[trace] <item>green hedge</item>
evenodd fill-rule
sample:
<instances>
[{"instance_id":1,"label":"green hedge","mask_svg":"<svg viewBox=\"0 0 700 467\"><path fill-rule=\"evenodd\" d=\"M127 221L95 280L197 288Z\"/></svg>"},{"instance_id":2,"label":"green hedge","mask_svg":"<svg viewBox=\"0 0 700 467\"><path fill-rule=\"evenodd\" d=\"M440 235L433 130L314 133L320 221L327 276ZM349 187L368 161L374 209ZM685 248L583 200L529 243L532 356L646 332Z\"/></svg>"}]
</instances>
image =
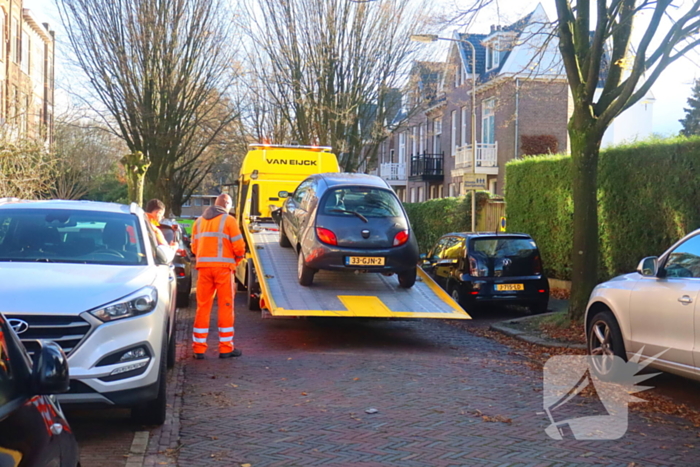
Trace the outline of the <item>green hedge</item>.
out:
<instances>
[{"instance_id":1,"label":"green hedge","mask_svg":"<svg viewBox=\"0 0 700 467\"><path fill-rule=\"evenodd\" d=\"M667 140L654 140L612 148L601 152L598 179L599 186L600 280L606 280L611 277L634 270L640 259L646 256L659 255L685 234L700 227L700 139L675 138ZM506 167L506 193L508 230L531 234L540 247L546 272L553 278L571 279L571 262L573 205L571 187L571 159L567 156L557 155L528 158L509 162Z\"/></svg>"},{"instance_id":2,"label":"green hedge","mask_svg":"<svg viewBox=\"0 0 700 467\"><path fill-rule=\"evenodd\" d=\"M435 199L419 203L404 203L405 208L418 242L421 253L427 253L430 249L442 235L452 232L463 232L471 230L471 194L466 196L449 198ZM477 192L477 214L489 196L488 192Z\"/></svg>"}]
</instances>

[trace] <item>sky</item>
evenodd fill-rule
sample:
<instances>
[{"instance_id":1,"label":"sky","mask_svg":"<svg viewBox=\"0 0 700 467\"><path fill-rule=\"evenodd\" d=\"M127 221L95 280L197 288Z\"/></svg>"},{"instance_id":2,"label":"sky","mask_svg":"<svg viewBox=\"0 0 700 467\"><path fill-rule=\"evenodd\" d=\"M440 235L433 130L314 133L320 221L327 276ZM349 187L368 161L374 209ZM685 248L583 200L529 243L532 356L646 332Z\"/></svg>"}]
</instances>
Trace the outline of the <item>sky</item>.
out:
<instances>
[{"instance_id":1,"label":"sky","mask_svg":"<svg viewBox=\"0 0 700 467\"><path fill-rule=\"evenodd\" d=\"M677 134L681 127L678 120L684 117L683 109L691 92L692 85L695 79L700 77L700 49L690 52L686 58L682 58L667 68L651 89L655 99L653 121L653 132L665 136ZM480 13L475 24L468 29L452 27L440 34L450 37L452 31L479 33L488 32L491 24L508 25L535 9L538 3L542 4L551 19L556 18L555 0L498 0L498 8L489 8ZM56 72L57 102L59 106L68 99L64 89L75 81L65 66L68 45L61 26L54 0L24 0L24 7L33 11L40 19L48 22L57 33L57 68ZM474 0L438 0L441 8L449 11L470 5ZM642 17L637 28L638 33L643 32L645 17ZM673 2L682 8L683 4L688 4L691 0L677 0ZM443 49L437 53L446 53L449 43L439 42Z\"/></svg>"}]
</instances>

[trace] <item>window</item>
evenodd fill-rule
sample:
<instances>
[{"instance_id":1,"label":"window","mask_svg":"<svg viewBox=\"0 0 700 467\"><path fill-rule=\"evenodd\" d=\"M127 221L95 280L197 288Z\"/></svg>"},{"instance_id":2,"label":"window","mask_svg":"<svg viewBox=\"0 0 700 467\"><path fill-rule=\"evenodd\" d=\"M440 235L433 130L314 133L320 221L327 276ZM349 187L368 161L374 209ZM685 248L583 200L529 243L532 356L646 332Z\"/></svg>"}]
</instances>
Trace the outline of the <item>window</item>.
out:
<instances>
[{"instance_id":1,"label":"window","mask_svg":"<svg viewBox=\"0 0 700 467\"><path fill-rule=\"evenodd\" d=\"M414 126L412 129L411 153L414 156L417 152L417 146L418 142L417 137L417 127Z\"/></svg>"},{"instance_id":2,"label":"window","mask_svg":"<svg viewBox=\"0 0 700 467\"><path fill-rule=\"evenodd\" d=\"M444 250L442 251L441 258L448 259L460 259L465 257L465 239L457 237L448 237L448 241L446 242Z\"/></svg>"},{"instance_id":3,"label":"window","mask_svg":"<svg viewBox=\"0 0 700 467\"><path fill-rule=\"evenodd\" d=\"M421 124L419 130L419 151L421 154L425 152L425 124Z\"/></svg>"},{"instance_id":4,"label":"window","mask_svg":"<svg viewBox=\"0 0 700 467\"><path fill-rule=\"evenodd\" d=\"M182 207L190 207L191 205L191 200L188 199L187 201L182 204Z\"/></svg>"},{"instance_id":5,"label":"window","mask_svg":"<svg viewBox=\"0 0 700 467\"><path fill-rule=\"evenodd\" d=\"M9 229L0 244L0 261L27 262L44 262L90 264L138 265L146 264L140 228L136 217L128 214L94 211L86 211L63 209L13 209L0 214L0 226L9 221Z\"/></svg>"},{"instance_id":6,"label":"window","mask_svg":"<svg viewBox=\"0 0 700 467\"><path fill-rule=\"evenodd\" d=\"M683 243L672 252L669 256L664 267L667 277L700 278L700 235L696 235Z\"/></svg>"},{"instance_id":7,"label":"window","mask_svg":"<svg viewBox=\"0 0 700 467\"><path fill-rule=\"evenodd\" d=\"M444 237L438 241L434 248L432 249L428 255L431 261L435 261L439 260L444 249L449 240L450 237Z\"/></svg>"},{"instance_id":8,"label":"window","mask_svg":"<svg viewBox=\"0 0 700 467\"><path fill-rule=\"evenodd\" d=\"M297 206L301 205L304 199L307 192L312 184L312 180L308 180L301 183L293 195L293 199L297 205Z\"/></svg>"},{"instance_id":9,"label":"window","mask_svg":"<svg viewBox=\"0 0 700 467\"><path fill-rule=\"evenodd\" d=\"M454 183L450 183L448 187L448 196L450 197L454 197L455 195L455 185Z\"/></svg>"},{"instance_id":10,"label":"window","mask_svg":"<svg viewBox=\"0 0 700 467\"><path fill-rule=\"evenodd\" d=\"M18 21L16 17L12 17L10 27L10 36L11 34L10 43L10 59L15 63L19 63L19 49L18 26Z\"/></svg>"},{"instance_id":11,"label":"window","mask_svg":"<svg viewBox=\"0 0 700 467\"><path fill-rule=\"evenodd\" d=\"M326 196L323 205L323 214L331 216L354 217L353 212L360 213L367 218L403 217L403 213L399 201L391 191L373 188L358 186L360 187L348 187L331 190Z\"/></svg>"},{"instance_id":12,"label":"window","mask_svg":"<svg viewBox=\"0 0 700 467\"><path fill-rule=\"evenodd\" d=\"M418 187L418 202L422 202L426 200L425 199L424 187Z\"/></svg>"},{"instance_id":13,"label":"window","mask_svg":"<svg viewBox=\"0 0 700 467\"><path fill-rule=\"evenodd\" d=\"M392 148L389 152L389 162L393 163L394 162L395 150L393 149Z\"/></svg>"},{"instance_id":14,"label":"window","mask_svg":"<svg viewBox=\"0 0 700 467\"><path fill-rule=\"evenodd\" d=\"M493 179L489 181L489 190L492 194L496 194L497 190L497 180L495 179Z\"/></svg>"},{"instance_id":15,"label":"window","mask_svg":"<svg viewBox=\"0 0 700 467\"><path fill-rule=\"evenodd\" d=\"M433 130L434 134L433 139L433 154L439 154L441 151L441 144L442 122L440 118L435 118L433 121Z\"/></svg>"},{"instance_id":16,"label":"window","mask_svg":"<svg viewBox=\"0 0 700 467\"><path fill-rule=\"evenodd\" d=\"M30 37L28 33L22 30L21 37L21 57L20 62L22 71L28 75L30 74L31 44Z\"/></svg>"},{"instance_id":17,"label":"window","mask_svg":"<svg viewBox=\"0 0 700 467\"><path fill-rule=\"evenodd\" d=\"M482 107L482 143L487 144L495 144L495 99L494 98L483 101Z\"/></svg>"},{"instance_id":18,"label":"window","mask_svg":"<svg viewBox=\"0 0 700 467\"><path fill-rule=\"evenodd\" d=\"M203 206L211 206L211 198L203 198Z\"/></svg>"},{"instance_id":19,"label":"window","mask_svg":"<svg viewBox=\"0 0 700 467\"><path fill-rule=\"evenodd\" d=\"M438 192L438 197L440 198L444 198L444 185L439 185Z\"/></svg>"},{"instance_id":20,"label":"window","mask_svg":"<svg viewBox=\"0 0 700 467\"><path fill-rule=\"evenodd\" d=\"M416 189L417 188L413 187L410 190L410 201L411 203L415 203L416 201Z\"/></svg>"},{"instance_id":21,"label":"window","mask_svg":"<svg viewBox=\"0 0 700 467\"><path fill-rule=\"evenodd\" d=\"M451 113L451 151L453 158L456 154L457 148L457 130L458 126L457 119L457 111L453 110Z\"/></svg>"},{"instance_id":22,"label":"window","mask_svg":"<svg viewBox=\"0 0 700 467\"><path fill-rule=\"evenodd\" d=\"M467 144L467 123L468 107L464 105L461 109L461 145L463 146Z\"/></svg>"},{"instance_id":23,"label":"window","mask_svg":"<svg viewBox=\"0 0 700 467\"><path fill-rule=\"evenodd\" d=\"M406 159L406 144L407 132L401 132L399 135L399 158L398 162L401 163L405 163Z\"/></svg>"},{"instance_id":24,"label":"window","mask_svg":"<svg viewBox=\"0 0 700 467\"><path fill-rule=\"evenodd\" d=\"M192 201L194 201L194 206L202 206L202 199L200 198L196 198Z\"/></svg>"},{"instance_id":25,"label":"window","mask_svg":"<svg viewBox=\"0 0 700 467\"><path fill-rule=\"evenodd\" d=\"M430 185L430 190L429 199L435 199L436 197L436 186L432 185L431 187Z\"/></svg>"},{"instance_id":26,"label":"window","mask_svg":"<svg viewBox=\"0 0 700 467\"><path fill-rule=\"evenodd\" d=\"M0 9L0 61L5 62L5 48L6 28L6 16L3 10Z\"/></svg>"}]
</instances>

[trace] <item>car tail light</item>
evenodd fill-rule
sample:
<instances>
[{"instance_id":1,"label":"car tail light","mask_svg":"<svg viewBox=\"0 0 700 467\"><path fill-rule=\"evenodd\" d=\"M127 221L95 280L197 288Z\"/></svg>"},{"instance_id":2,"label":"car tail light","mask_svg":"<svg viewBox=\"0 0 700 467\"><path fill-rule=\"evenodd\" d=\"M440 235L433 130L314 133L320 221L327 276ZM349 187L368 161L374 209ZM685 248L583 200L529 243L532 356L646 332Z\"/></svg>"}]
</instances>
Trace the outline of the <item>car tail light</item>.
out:
<instances>
[{"instance_id":1,"label":"car tail light","mask_svg":"<svg viewBox=\"0 0 700 467\"><path fill-rule=\"evenodd\" d=\"M185 277L186 274L184 269L182 268L176 268L176 273L178 277Z\"/></svg>"},{"instance_id":2,"label":"car tail light","mask_svg":"<svg viewBox=\"0 0 700 467\"><path fill-rule=\"evenodd\" d=\"M317 235L320 241L326 244L337 245L337 239L335 233L330 230L321 227L317 227L316 230Z\"/></svg>"},{"instance_id":3,"label":"car tail light","mask_svg":"<svg viewBox=\"0 0 700 467\"><path fill-rule=\"evenodd\" d=\"M541 260L539 256L535 256L534 258L533 271L534 275L538 275L542 274L542 264Z\"/></svg>"},{"instance_id":4,"label":"car tail light","mask_svg":"<svg viewBox=\"0 0 700 467\"><path fill-rule=\"evenodd\" d=\"M468 257L469 267L469 275L473 277L485 277L487 274L487 270L484 268L479 268L479 264L476 258L470 256Z\"/></svg>"},{"instance_id":5,"label":"car tail light","mask_svg":"<svg viewBox=\"0 0 700 467\"><path fill-rule=\"evenodd\" d=\"M187 257L187 253L185 249L178 249L176 252L176 256L183 257Z\"/></svg>"},{"instance_id":6,"label":"car tail light","mask_svg":"<svg viewBox=\"0 0 700 467\"><path fill-rule=\"evenodd\" d=\"M406 243L409 239L409 232L408 230L404 230L399 232L395 235L393 242L393 246L400 246Z\"/></svg>"}]
</instances>

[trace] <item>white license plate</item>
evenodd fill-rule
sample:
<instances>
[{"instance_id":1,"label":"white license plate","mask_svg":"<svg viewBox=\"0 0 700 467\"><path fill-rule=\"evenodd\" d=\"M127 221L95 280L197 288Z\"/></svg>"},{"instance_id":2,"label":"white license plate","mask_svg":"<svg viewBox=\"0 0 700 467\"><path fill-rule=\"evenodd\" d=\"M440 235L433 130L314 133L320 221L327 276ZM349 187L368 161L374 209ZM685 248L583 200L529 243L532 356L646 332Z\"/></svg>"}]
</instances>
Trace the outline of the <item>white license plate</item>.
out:
<instances>
[{"instance_id":1,"label":"white license plate","mask_svg":"<svg viewBox=\"0 0 700 467\"><path fill-rule=\"evenodd\" d=\"M523 291L524 289L524 284L496 284L495 286L495 290L498 291Z\"/></svg>"},{"instance_id":2,"label":"white license plate","mask_svg":"<svg viewBox=\"0 0 700 467\"><path fill-rule=\"evenodd\" d=\"M385 266L385 257L366 257L350 256L352 257L346 257L345 265L350 266Z\"/></svg>"}]
</instances>

